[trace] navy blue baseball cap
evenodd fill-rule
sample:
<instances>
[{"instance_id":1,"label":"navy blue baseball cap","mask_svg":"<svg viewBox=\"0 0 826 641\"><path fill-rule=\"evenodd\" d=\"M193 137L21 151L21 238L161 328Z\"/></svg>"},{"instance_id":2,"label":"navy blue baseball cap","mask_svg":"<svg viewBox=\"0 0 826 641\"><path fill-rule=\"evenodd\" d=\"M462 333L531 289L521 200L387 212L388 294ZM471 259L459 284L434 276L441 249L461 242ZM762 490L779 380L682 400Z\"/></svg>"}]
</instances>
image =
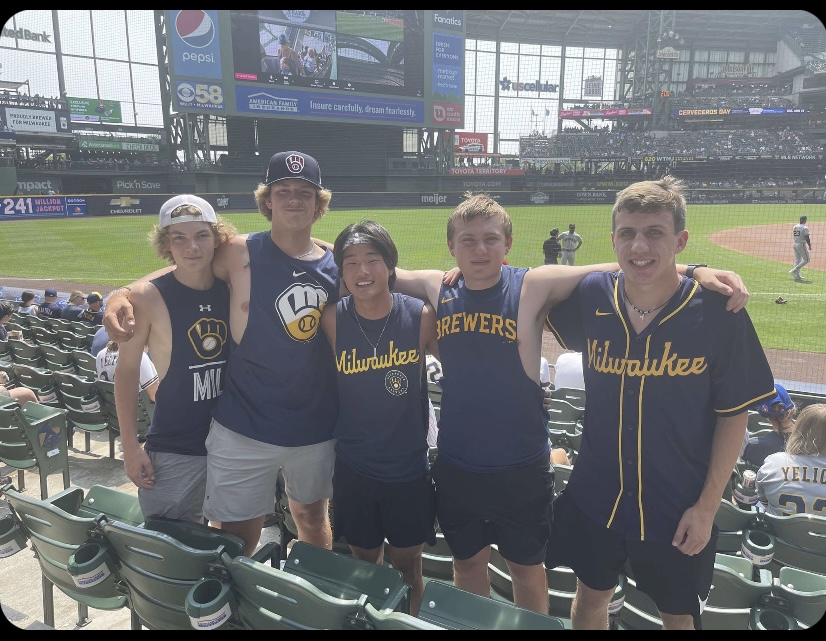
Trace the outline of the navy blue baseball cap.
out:
<instances>
[{"instance_id":1,"label":"navy blue baseball cap","mask_svg":"<svg viewBox=\"0 0 826 641\"><path fill-rule=\"evenodd\" d=\"M305 180L322 189L319 163L312 156L296 151L287 151L274 154L270 159L264 182L266 186L278 181L293 178Z\"/></svg>"},{"instance_id":2,"label":"navy blue baseball cap","mask_svg":"<svg viewBox=\"0 0 826 641\"><path fill-rule=\"evenodd\" d=\"M51 289L45 289L44 296L47 297L57 297L57 293L56 289L49 288Z\"/></svg>"},{"instance_id":3,"label":"navy blue baseball cap","mask_svg":"<svg viewBox=\"0 0 826 641\"><path fill-rule=\"evenodd\" d=\"M758 405L757 410L760 415L766 417L771 417L780 418L795 407L794 403L791 399L785 388L779 384L775 384L776 395L772 398L765 401Z\"/></svg>"}]
</instances>

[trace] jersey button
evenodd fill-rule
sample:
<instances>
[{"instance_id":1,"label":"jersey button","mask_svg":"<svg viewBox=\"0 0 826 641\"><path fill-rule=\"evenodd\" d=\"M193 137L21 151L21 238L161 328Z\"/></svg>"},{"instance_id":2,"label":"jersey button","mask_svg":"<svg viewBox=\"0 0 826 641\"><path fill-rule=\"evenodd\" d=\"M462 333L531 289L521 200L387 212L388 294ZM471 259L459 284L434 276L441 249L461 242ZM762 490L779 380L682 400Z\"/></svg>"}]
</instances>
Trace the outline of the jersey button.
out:
<instances>
[{"instance_id":1,"label":"jersey button","mask_svg":"<svg viewBox=\"0 0 826 641\"><path fill-rule=\"evenodd\" d=\"M637 336L635 339L635 342L640 343L642 341L642 337L641 336Z\"/></svg>"},{"instance_id":2,"label":"jersey button","mask_svg":"<svg viewBox=\"0 0 826 641\"><path fill-rule=\"evenodd\" d=\"M629 388L626 392L626 393L628 396L632 396L635 394L635 390L633 388Z\"/></svg>"},{"instance_id":3,"label":"jersey button","mask_svg":"<svg viewBox=\"0 0 826 641\"><path fill-rule=\"evenodd\" d=\"M627 496L631 497L634 496L635 492L633 491L627 491Z\"/></svg>"},{"instance_id":4,"label":"jersey button","mask_svg":"<svg viewBox=\"0 0 826 641\"><path fill-rule=\"evenodd\" d=\"M633 459L629 459L625 462L629 465L634 465L635 463Z\"/></svg>"}]
</instances>

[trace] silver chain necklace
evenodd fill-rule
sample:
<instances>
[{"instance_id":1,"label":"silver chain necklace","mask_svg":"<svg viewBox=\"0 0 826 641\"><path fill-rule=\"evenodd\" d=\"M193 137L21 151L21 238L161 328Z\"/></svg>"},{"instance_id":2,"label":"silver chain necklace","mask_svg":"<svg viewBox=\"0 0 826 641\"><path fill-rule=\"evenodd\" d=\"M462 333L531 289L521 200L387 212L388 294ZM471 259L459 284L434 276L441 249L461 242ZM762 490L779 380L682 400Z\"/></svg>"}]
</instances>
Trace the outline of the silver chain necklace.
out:
<instances>
[{"instance_id":1,"label":"silver chain necklace","mask_svg":"<svg viewBox=\"0 0 826 641\"><path fill-rule=\"evenodd\" d=\"M640 320L644 320L646 315L650 314L660 309L666 305L670 300L670 298L666 300L663 304L654 308L647 310L642 310L635 306L628 296L627 297L627 293L623 288L623 292L626 300L631 306L639 315ZM678 291L680 286L678 285Z\"/></svg>"},{"instance_id":2,"label":"silver chain necklace","mask_svg":"<svg viewBox=\"0 0 826 641\"><path fill-rule=\"evenodd\" d=\"M302 254L292 257L295 259L299 259L304 257L314 252L315 250L315 243L312 243L311 249L308 251Z\"/></svg>"},{"instance_id":3,"label":"silver chain necklace","mask_svg":"<svg viewBox=\"0 0 826 641\"><path fill-rule=\"evenodd\" d=\"M367 341L373 348L373 357L377 359L377 347L380 342L389 321L389 318L392 313L394 303L393 303L385 321L384 325L375 345L371 342L366 333L362 327L359 320L359 315L354 306L353 310L356 321L361 332Z\"/></svg>"}]
</instances>

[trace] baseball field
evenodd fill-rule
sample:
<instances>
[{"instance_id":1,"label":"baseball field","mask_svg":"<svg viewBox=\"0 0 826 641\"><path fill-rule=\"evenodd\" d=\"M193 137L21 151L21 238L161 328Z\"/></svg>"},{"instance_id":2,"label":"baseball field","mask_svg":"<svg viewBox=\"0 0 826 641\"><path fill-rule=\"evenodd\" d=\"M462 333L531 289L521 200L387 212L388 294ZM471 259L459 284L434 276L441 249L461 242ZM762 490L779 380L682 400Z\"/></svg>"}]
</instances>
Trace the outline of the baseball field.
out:
<instances>
[{"instance_id":1,"label":"baseball field","mask_svg":"<svg viewBox=\"0 0 826 641\"><path fill-rule=\"evenodd\" d=\"M685 263L707 263L715 267L734 270L742 276L752 296L747 307L778 378L826 384L826 210L823 206L782 204L764 205L731 205L689 205L687 226L690 235L687 248L677 259ZM147 234L156 220L144 217L26 220L0 224L0 284L31 287L37 293L51 281L62 291L97 289L103 293L165 265L148 249ZM314 226L313 236L332 242L343 227L361 219L375 219L387 227L399 248L400 267L447 270L454 264L446 246L446 224L449 208L428 208L397 210L335 210L333 197L331 212ZM576 259L578 264L614 261L610 238L610 207L605 205L580 206L510 207L515 242L508 258L511 265L535 266L543 263L541 246L552 227L565 231L572 221L584 241ZM807 215L812 240L811 263L802 270L803 281L794 281L789 272L793 261L791 229L801 215ZM269 224L258 212L226 213L225 217L243 233L269 228ZM774 302L780 296L789 302L782 304Z\"/></svg>"}]
</instances>

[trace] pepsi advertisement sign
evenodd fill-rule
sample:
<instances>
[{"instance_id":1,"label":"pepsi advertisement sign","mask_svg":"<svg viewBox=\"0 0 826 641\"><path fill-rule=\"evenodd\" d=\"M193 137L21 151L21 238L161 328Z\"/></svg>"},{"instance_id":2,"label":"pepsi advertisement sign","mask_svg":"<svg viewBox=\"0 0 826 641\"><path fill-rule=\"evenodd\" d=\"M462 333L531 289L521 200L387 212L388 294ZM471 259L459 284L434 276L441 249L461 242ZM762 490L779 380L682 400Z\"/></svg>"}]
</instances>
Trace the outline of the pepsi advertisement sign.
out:
<instances>
[{"instance_id":1,"label":"pepsi advertisement sign","mask_svg":"<svg viewBox=\"0 0 826 641\"><path fill-rule=\"evenodd\" d=\"M221 71L220 40L218 30L218 10L173 10L168 12L168 30L171 42L171 58L175 75L194 77L220 79L222 75Z\"/></svg>"}]
</instances>

